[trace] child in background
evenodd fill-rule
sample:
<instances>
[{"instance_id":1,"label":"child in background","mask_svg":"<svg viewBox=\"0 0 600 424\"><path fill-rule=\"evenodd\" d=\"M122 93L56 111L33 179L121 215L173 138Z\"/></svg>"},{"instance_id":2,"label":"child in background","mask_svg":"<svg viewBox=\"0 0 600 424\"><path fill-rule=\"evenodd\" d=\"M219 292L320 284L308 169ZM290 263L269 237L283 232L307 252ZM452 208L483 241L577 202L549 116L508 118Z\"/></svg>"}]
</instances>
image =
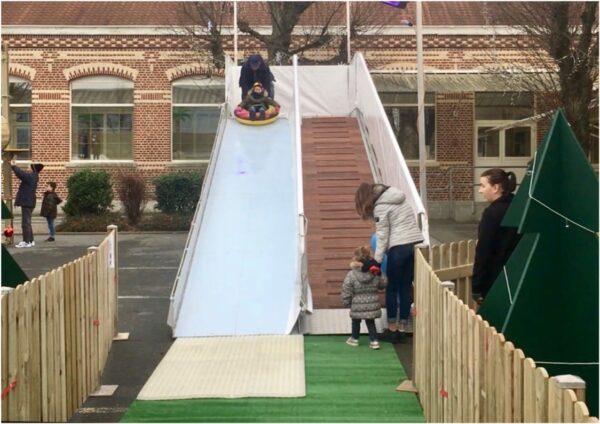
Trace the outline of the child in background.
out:
<instances>
[{"instance_id":1,"label":"child in background","mask_svg":"<svg viewBox=\"0 0 600 424\"><path fill-rule=\"evenodd\" d=\"M62 201L55 192L56 188L56 183L50 180L47 184L42 203L40 215L46 218L48 224L49 236L46 240L48 242L55 242L55 230L54 223L57 216L57 207Z\"/></svg>"},{"instance_id":2,"label":"child in background","mask_svg":"<svg viewBox=\"0 0 600 424\"><path fill-rule=\"evenodd\" d=\"M342 287L341 295L343 305L350 308L350 316L352 320L352 336L345 342L351 346L359 346L359 341L361 320L364 319L369 333L370 344L369 347L376 350L380 348L377 338L375 323L375 319L381 317L381 307L379 301L378 291L385 289L385 281L377 264L373 259L369 246L361 246L355 250L353 259L350 265L351 269L345 277Z\"/></svg>"}]
</instances>

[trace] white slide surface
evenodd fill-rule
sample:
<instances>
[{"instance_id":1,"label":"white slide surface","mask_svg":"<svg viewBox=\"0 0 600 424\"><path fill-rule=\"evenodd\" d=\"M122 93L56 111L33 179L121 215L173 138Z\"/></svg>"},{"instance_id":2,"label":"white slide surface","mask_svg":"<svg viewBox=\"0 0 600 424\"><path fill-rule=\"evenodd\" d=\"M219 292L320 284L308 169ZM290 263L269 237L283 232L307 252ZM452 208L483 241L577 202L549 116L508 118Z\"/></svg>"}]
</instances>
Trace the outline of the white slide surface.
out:
<instances>
[{"instance_id":1,"label":"white slide surface","mask_svg":"<svg viewBox=\"0 0 600 424\"><path fill-rule=\"evenodd\" d=\"M215 159L215 168L202 220L195 243L186 254L192 255L179 310L175 320L173 337L188 337L275 334L285 334L289 332L291 312L297 310L298 228L296 201L296 181L294 155L288 119L279 119L267 126L245 126L228 117L224 131L221 148Z\"/></svg>"}]
</instances>

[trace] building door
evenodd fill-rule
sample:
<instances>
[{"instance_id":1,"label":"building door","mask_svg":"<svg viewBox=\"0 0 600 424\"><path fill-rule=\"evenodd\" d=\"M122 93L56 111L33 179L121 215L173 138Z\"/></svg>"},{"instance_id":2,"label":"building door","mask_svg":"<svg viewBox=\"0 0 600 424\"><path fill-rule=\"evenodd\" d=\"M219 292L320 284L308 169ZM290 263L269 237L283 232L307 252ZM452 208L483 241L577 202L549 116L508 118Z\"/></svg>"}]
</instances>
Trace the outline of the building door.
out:
<instances>
[{"instance_id":1,"label":"building door","mask_svg":"<svg viewBox=\"0 0 600 424\"><path fill-rule=\"evenodd\" d=\"M483 120L475 122L474 165L474 200L480 202L484 200L478 192L481 173L487 169L497 167L509 171L513 171L517 177L518 188L525 174L528 163L535 151L536 129L536 124L522 124L516 127L497 130L491 130L511 122L505 121Z\"/></svg>"}]
</instances>

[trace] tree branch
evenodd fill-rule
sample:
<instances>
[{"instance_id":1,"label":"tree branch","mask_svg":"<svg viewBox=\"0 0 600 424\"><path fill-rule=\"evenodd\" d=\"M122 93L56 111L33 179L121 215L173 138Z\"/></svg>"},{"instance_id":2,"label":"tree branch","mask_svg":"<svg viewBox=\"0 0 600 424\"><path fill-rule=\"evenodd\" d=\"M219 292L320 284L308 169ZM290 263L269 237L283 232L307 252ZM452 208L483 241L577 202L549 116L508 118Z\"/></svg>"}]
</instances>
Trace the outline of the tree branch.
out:
<instances>
[{"instance_id":1,"label":"tree branch","mask_svg":"<svg viewBox=\"0 0 600 424\"><path fill-rule=\"evenodd\" d=\"M271 38L262 34L261 34L252 28L250 26L247 21L239 20L238 21L238 29L243 32L248 34L256 38L260 41L264 43L268 43L270 39Z\"/></svg>"}]
</instances>

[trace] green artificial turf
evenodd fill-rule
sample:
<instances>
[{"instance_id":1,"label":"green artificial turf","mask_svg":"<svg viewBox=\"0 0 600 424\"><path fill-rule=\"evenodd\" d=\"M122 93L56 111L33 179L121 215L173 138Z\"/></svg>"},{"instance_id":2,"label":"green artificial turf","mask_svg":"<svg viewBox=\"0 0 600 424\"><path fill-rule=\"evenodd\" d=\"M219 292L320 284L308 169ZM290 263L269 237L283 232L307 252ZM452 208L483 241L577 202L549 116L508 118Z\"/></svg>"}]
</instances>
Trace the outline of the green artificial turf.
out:
<instances>
[{"instance_id":1,"label":"green artificial turf","mask_svg":"<svg viewBox=\"0 0 600 424\"><path fill-rule=\"evenodd\" d=\"M396 392L395 388L406 376L392 345L383 343L379 351L369 350L367 337L361 336L361 346L353 348L345 344L346 336L306 336L304 340L305 354L306 398L253 398L231 399L203 399L164 401L134 401L124 416L121 422L424 422L422 410L414 393Z\"/></svg>"}]
</instances>

